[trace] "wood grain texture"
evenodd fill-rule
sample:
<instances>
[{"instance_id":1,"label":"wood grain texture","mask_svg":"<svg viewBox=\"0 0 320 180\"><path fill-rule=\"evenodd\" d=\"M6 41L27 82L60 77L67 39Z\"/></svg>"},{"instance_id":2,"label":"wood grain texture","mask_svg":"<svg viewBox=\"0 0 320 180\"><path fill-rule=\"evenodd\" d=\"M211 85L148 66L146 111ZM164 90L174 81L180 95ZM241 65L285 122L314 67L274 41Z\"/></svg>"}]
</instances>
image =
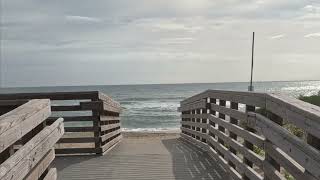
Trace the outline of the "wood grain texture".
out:
<instances>
[{"instance_id":1,"label":"wood grain texture","mask_svg":"<svg viewBox=\"0 0 320 180\"><path fill-rule=\"evenodd\" d=\"M57 178L57 172L56 168L50 168L47 174L44 178L43 180L56 180Z\"/></svg>"},{"instance_id":2,"label":"wood grain texture","mask_svg":"<svg viewBox=\"0 0 320 180\"><path fill-rule=\"evenodd\" d=\"M53 160L54 160L55 156L54 149L51 149L41 160L32 170L25 178L24 180L35 180L40 178L42 174L46 171Z\"/></svg>"},{"instance_id":3,"label":"wood grain texture","mask_svg":"<svg viewBox=\"0 0 320 180\"><path fill-rule=\"evenodd\" d=\"M50 101L46 99L42 100L32 100L27 103L20 106L4 115L0 116L0 152L4 151L8 147L20 139L26 134L43 122L49 117L51 113L50 108Z\"/></svg>"},{"instance_id":4,"label":"wood grain texture","mask_svg":"<svg viewBox=\"0 0 320 180\"><path fill-rule=\"evenodd\" d=\"M29 141L20 149L8 159L0 165L0 179L6 180L7 179L13 180L18 179L23 179L37 164L62 136L64 132L63 119L60 119L50 126L48 126L35 136Z\"/></svg>"},{"instance_id":5,"label":"wood grain texture","mask_svg":"<svg viewBox=\"0 0 320 180\"><path fill-rule=\"evenodd\" d=\"M66 157L57 157L54 164L58 171L58 178L62 180L94 180L145 180L149 179L156 180L194 180L198 179L213 180L229 180L228 175L219 165L217 162L213 161L207 153L200 149L188 143L182 139L174 137L165 137L161 138L123 138L119 144L117 145L104 156L78 157L80 156Z\"/></svg>"}]
</instances>

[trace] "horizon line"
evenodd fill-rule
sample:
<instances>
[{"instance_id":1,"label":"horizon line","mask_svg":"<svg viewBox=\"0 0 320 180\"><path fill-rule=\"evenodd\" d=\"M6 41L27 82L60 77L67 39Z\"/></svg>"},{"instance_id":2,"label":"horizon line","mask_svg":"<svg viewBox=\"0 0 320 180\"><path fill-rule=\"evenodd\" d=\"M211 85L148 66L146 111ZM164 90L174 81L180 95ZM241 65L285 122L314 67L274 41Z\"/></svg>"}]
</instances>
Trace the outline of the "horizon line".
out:
<instances>
[{"instance_id":1,"label":"horizon line","mask_svg":"<svg viewBox=\"0 0 320 180\"><path fill-rule=\"evenodd\" d=\"M10 86L0 87L0 89L13 88L37 88L56 87L79 87L98 86L134 86L153 85L178 85L197 84L213 84L232 83L247 83L249 84L251 82L241 81L229 81L225 82L206 82L188 83L153 83L147 84L149 83L143 84L102 84L97 84L79 85L69 85L47 86ZM315 80L316 79L312 80L275 80L257 81L253 81L253 83L272 82L297 82L316 81L320 81L320 78L319 80Z\"/></svg>"}]
</instances>

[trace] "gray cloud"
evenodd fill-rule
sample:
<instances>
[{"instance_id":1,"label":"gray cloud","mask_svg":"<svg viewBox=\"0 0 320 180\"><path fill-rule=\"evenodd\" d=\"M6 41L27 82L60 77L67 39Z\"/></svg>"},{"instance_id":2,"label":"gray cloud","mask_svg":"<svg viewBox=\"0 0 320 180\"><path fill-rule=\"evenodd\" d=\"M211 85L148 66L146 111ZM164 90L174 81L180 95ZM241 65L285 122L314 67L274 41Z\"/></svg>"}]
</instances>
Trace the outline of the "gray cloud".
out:
<instances>
[{"instance_id":1,"label":"gray cloud","mask_svg":"<svg viewBox=\"0 0 320 180\"><path fill-rule=\"evenodd\" d=\"M1 1L1 44L2 80L6 86L22 86L57 85L151 83L246 81L248 77L248 68L250 64L250 56L251 32L256 30L256 80L282 80L305 79L319 79L320 73L316 67L320 66L319 57L320 2L313 0L235 0L231 1L193 0L160 1L140 0L99 0L91 1L81 0L55 1L30 0L23 2L16 0ZM230 75L229 71L235 72ZM288 71L284 73L283 68Z\"/></svg>"}]
</instances>

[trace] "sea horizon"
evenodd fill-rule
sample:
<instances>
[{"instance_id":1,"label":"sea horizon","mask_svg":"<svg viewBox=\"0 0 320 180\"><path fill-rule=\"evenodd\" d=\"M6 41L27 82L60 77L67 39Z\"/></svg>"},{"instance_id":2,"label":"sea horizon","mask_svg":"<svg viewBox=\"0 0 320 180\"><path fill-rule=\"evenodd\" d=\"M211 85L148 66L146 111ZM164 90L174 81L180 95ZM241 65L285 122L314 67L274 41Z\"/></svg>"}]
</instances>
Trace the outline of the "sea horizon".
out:
<instances>
[{"instance_id":1,"label":"sea horizon","mask_svg":"<svg viewBox=\"0 0 320 180\"><path fill-rule=\"evenodd\" d=\"M161 84L117 85L99 85L77 86L23 87L0 88L0 93L25 93L32 92L87 91L100 91L108 95L120 103L123 109L121 116L121 126L124 131L135 132L175 131L179 130L180 124L180 115L177 109L182 100L209 89L243 91L247 91L249 83L247 82L228 82L224 83L195 83L173 84ZM275 81L253 82L256 92L268 92L283 93L293 97L297 97L301 95L308 95L306 96L317 94L320 90L320 80L313 80L309 81ZM66 123L66 126L84 126L89 124L82 124ZM57 103L53 101L52 103Z\"/></svg>"},{"instance_id":2,"label":"sea horizon","mask_svg":"<svg viewBox=\"0 0 320 180\"><path fill-rule=\"evenodd\" d=\"M93 84L75 85L61 85L53 86L49 85L33 86L0 86L0 88L6 89L7 88L36 88L55 87L77 87L96 86L137 86L142 85L140 86L147 85L179 85L198 84L215 84L234 83L251 83L248 81L227 81L225 82L187 82L169 83L149 83L125 84ZM269 80L253 81L253 85L255 83L274 82L305 82L320 81L320 79L316 79L312 80L313 79L309 80Z\"/></svg>"}]
</instances>

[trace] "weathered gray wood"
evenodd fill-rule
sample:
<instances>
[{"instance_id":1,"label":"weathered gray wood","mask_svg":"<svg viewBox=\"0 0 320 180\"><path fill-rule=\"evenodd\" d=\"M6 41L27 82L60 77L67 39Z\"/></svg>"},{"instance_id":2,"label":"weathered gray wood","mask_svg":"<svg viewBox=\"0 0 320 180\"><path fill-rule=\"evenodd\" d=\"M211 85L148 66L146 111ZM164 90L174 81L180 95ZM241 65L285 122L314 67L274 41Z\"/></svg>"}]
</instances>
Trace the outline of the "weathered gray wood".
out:
<instances>
[{"instance_id":1,"label":"weathered gray wood","mask_svg":"<svg viewBox=\"0 0 320 180\"><path fill-rule=\"evenodd\" d=\"M296 136L294 136L280 126L263 116L258 114L252 113L248 113L251 115L248 119L250 126L253 126L269 140L283 151L292 157L296 161L304 167L308 171L316 177L320 179L320 152L307 144Z\"/></svg>"},{"instance_id":2,"label":"weathered gray wood","mask_svg":"<svg viewBox=\"0 0 320 180\"><path fill-rule=\"evenodd\" d=\"M50 126L48 126L39 133L28 142L20 149L8 159L0 165L0 179L6 180L7 179L13 180L17 179L21 179L25 177L32 168L36 166L36 165L41 159L54 145L62 136L64 132L63 123L63 119L60 119Z\"/></svg>"},{"instance_id":3,"label":"weathered gray wood","mask_svg":"<svg viewBox=\"0 0 320 180\"><path fill-rule=\"evenodd\" d=\"M210 90L208 93L208 97L218 99L226 100L234 102L241 103L249 105L261 107L265 107L265 98L266 98L264 93L249 92L233 91L226 91L214 90Z\"/></svg>"},{"instance_id":4,"label":"weathered gray wood","mask_svg":"<svg viewBox=\"0 0 320 180\"><path fill-rule=\"evenodd\" d=\"M193 118L191 117L198 118L203 118L208 119L213 122L222 126L231 131L237 135L244 138L245 139L254 144L257 146L262 148L264 145L264 138L254 133L248 131L244 129L243 128L229 122L216 117L216 116L209 114L184 114L183 113L182 118ZM182 121L180 122L184 123L187 121ZM189 123L191 122L186 122Z\"/></svg>"},{"instance_id":5,"label":"weathered gray wood","mask_svg":"<svg viewBox=\"0 0 320 180\"><path fill-rule=\"evenodd\" d=\"M200 137L206 139L207 138L207 134L205 134L199 131L194 131L196 130L189 129L182 127L181 126L181 130L185 131Z\"/></svg>"},{"instance_id":6,"label":"weathered gray wood","mask_svg":"<svg viewBox=\"0 0 320 180\"><path fill-rule=\"evenodd\" d=\"M19 106L28 102L28 100L0 100L0 107L7 106Z\"/></svg>"},{"instance_id":7,"label":"weathered gray wood","mask_svg":"<svg viewBox=\"0 0 320 180\"><path fill-rule=\"evenodd\" d=\"M120 135L110 141L101 147L101 151L104 152L106 151L113 146L118 143L119 143L122 138L122 137L121 133Z\"/></svg>"},{"instance_id":8,"label":"weathered gray wood","mask_svg":"<svg viewBox=\"0 0 320 180\"><path fill-rule=\"evenodd\" d=\"M238 171L240 174L244 174L251 179L262 180L263 178L256 172L250 167L243 163L239 157L229 151L226 147L221 144L215 139L211 137L208 137L208 141L225 156L223 157L226 161L230 161L234 164L235 164L238 169Z\"/></svg>"},{"instance_id":9,"label":"weathered gray wood","mask_svg":"<svg viewBox=\"0 0 320 180\"><path fill-rule=\"evenodd\" d=\"M66 127L64 131L69 132L71 138L73 133L86 132L92 132L97 135L94 139L88 138L78 139L80 138L72 138L65 139L65 138L60 141L62 143L77 143L88 142L94 140L93 142L96 143L99 141L102 133L101 130L105 131L115 126L120 127L120 119L119 114L121 111L121 107L119 103L115 101L110 97L104 94L97 91L90 91L86 92L70 92L28 93L6 94L0 94L0 107L2 102L14 105L19 102L26 102L27 100L36 98L41 99L46 98L58 101L51 107L53 111L58 111L61 116L65 118L65 122L84 121L89 121L93 122L93 127L89 126L85 127ZM76 100L78 104L69 105L65 105L65 103L60 103L60 101ZM45 122L49 124L55 122L58 117L49 117ZM96 114L88 115L82 114L84 116L80 116L82 111L90 111L98 113ZM118 123L118 125L101 125L106 123ZM79 114L74 114L70 117L71 114L66 111L75 111L72 113L77 113ZM101 145L96 148L96 149L100 149ZM0 125L0 135L2 128ZM61 152L60 150L55 153ZM8 111L2 111L5 113ZM81 101L86 100L88 101Z\"/></svg>"},{"instance_id":10,"label":"weathered gray wood","mask_svg":"<svg viewBox=\"0 0 320 180\"><path fill-rule=\"evenodd\" d=\"M171 135L167 137L155 138L142 138L124 137L119 144L116 145L103 156L97 156L83 157L77 156L61 157L57 157L54 164L58 171L58 178L62 180L92 180L96 179L103 180L134 180L145 180L149 179L156 180L202 180L229 180L228 175L220 166L218 162L213 160L207 153L196 147L195 147L182 138L178 138Z\"/></svg>"},{"instance_id":11,"label":"weathered gray wood","mask_svg":"<svg viewBox=\"0 0 320 180\"><path fill-rule=\"evenodd\" d=\"M115 123L113 124L101 125L100 130L101 131L105 131L110 130L115 128L120 127L120 123Z\"/></svg>"},{"instance_id":12,"label":"weathered gray wood","mask_svg":"<svg viewBox=\"0 0 320 180\"><path fill-rule=\"evenodd\" d=\"M201 99L207 98L208 96L208 94L209 90L208 90L206 91L205 91L199 94L193 96L182 101L181 100L181 105L185 106L186 105L192 103L193 103L200 100Z\"/></svg>"},{"instance_id":13,"label":"weathered gray wood","mask_svg":"<svg viewBox=\"0 0 320 180\"><path fill-rule=\"evenodd\" d=\"M250 161L254 162L257 166L262 167L263 158L259 156L252 151L248 149L240 143L239 142L232 139L225 134L219 131L218 129L211 126L208 128L210 132L212 132L220 138L227 144L238 151L239 152L244 156L250 160Z\"/></svg>"},{"instance_id":14,"label":"weathered gray wood","mask_svg":"<svg viewBox=\"0 0 320 180\"><path fill-rule=\"evenodd\" d=\"M113 131L104 135L103 135L100 137L102 142L103 142L112 137L121 133L121 129L120 129Z\"/></svg>"},{"instance_id":15,"label":"weathered gray wood","mask_svg":"<svg viewBox=\"0 0 320 180\"><path fill-rule=\"evenodd\" d=\"M214 104L211 104L211 110L218 111L220 113L222 113L231 117L235 118L239 120L246 120L247 116L247 114L243 112L233 109L227 108L226 107Z\"/></svg>"},{"instance_id":16,"label":"weathered gray wood","mask_svg":"<svg viewBox=\"0 0 320 180\"><path fill-rule=\"evenodd\" d=\"M100 116L100 121L120 121L120 117L118 116Z\"/></svg>"},{"instance_id":17,"label":"weathered gray wood","mask_svg":"<svg viewBox=\"0 0 320 180\"><path fill-rule=\"evenodd\" d=\"M54 159L55 157L54 149L51 149L41 160L25 178L24 180L35 180L40 178L41 176L49 166Z\"/></svg>"},{"instance_id":18,"label":"weathered gray wood","mask_svg":"<svg viewBox=\"0 0 320 180\"><path fill-rule=\"evenodd\" d=\"M93 148L64 148L62 149L55 149L56 154L93 154L98 152L97 149Z\"/></svg>"},{"instance_id":19,"label":"weathered gray wood","mask_svg":"<svg viewBox=\"0 0 320 180\"><path fill-rule=\"evenodd\" d=\"M97 116L64 116L63 119L64 117L64 122L82 121L98 121L99 117ZM51 122L49 121L54 121L58 119L60 117L50 117L46 120L48 121Z\"/></svg>"},{"instance_id":20,"label":"weathered gray wood","mask_svg":"<svg viewBox=\"0 0 320 180\"><path fill-rule=\"evenodd\" d=\"M90 126L86 126L88 127L65 127L65 132L92 132L96 130L94 129L98 129L97 128Z\"/></svg>"},{"instance_id":21,"label":"weathered gray wood","mask_svg":"<svg viewBox=\"0 0 320 180\"><path fill-rule=\"evenodd\" d=\"M193 126L201 128L205 128L205 130L208 126L208 124L202 123L193 122L189 121L181 121L181 124L186 125Z\"/></svg>"},{"instance_id":22,"label":"weathered gray wood","mask_svg":"<svg viewBox=\"0 0 320 180\"><path fill-rule=\"evenodd\" d=\"M99 92L98 97L99 99L103 101L109 106L116 107L114 108L121 109L121 107L120 103L119 103L115 101L110 97L103 93Z\"/></svg>"},{"instance_id":23,"label":"weathered gray wood","mask_svg":"<svg viewBox=\"0 0 320 180\"><path fill-rule=\"evenodd\" d=\"M283 95L269 94L267 97L267 109L280 116L285 120L290 122L312 134L317 137L320 138L320 107L304 102L300 100L289 97Z\"/></svg>"},{"instance_id":24,"label":"weathered gray wood","mask_svg":"<svg viewBox=\"0 0 320 180\"><path fill-rule=\"evenodd\" d=\"M181 136L188 140L196 146L201 149L205 151L207 151L209 147L208 147L207 143L205 143L192 137L185 134L181 133ZM204 135L206 139L207 135L205 134L198 134L201 132L192 131L194 130L183 128L185 129L181 129L183 130L190 133L194 132L194 133L199 135L197 136L203 137Z\"/></svg>"},{"instance_id":25,"label":"weathered gray wood","mask_svg":"<svg viewBox=\"0 0 320 180\"><path fill-rule=\"evenodd\" d=\"M305 171L305 169L284 152L280 149L274 145L270 143L266 143L265 145L265 149L272 158L277 160L278 163L283 167L292 175L297 179L310 180L316 180L316 178L309 173L310 172Z\"/></svg>"},{"instance_id":26,"label":"weathered gray wood","mask_svg":"<svg viewBox=\"0 0 320 180\"><path fill-rule=\"evenodd\" d=\"M223 126L236 134L241 137L245 139L253 144L254 144L259 147L263 147L264 145L264 138L254 133L248 131L243 128L240 127L236 125L230 123L226 121L216 117L212 115L209 115L208 118L215 123L219 124L222 126Z\"/></svg>"},{"instance_id":27,"label":"weathered gray wood","mask_svg":"<svg viewBox=\"0 0 320 180\"><path fill-rule=\"evenodd\" d=\"M288 179L284 178L284 176L271 165L268 161L264 161L264 163L263 167L265 179L267 179L267 178L271 180L286 180Z\"/></svg>"},{"instance_id":28,"label":"weathered gray wood","mask_svg":"<svg viewBox=\"0 0 320 180\"><path fill-rule=\"evenodd\" d=\"M82 100L89 99L98 98L98 91L86 91L84 92L58 92L38 93L22 93L4 94L0 94L0 100L8 100L27 99L41 99L60 100Z\"/></svg>"},{"instance_id":29,"label":"weathered gray wood","mask_svg":"<svg viewBox=\"0 0 320 180\"><path fill-rule=\"evenodd\" d=\"M203 137L203 134L199 132L199 128L209 129L208 144L213 146L217 149L216 158L225 160L220 162L230 169L237 171L245 177L237 176L246 179L252 179L261 178L250 166L257 165L265 171L265 178L276 179L283 179L283 175L272 164L277 162L296 178L301 179L320 179L319 173L320 165L320 108L290 97L274 94L243 92L209 90L182 101L179 111L183 112L181 116L182 119L181 124L185 127L181 127L182 132L181 136L198 145L203 144L198 137ZM307 132L308 139L308 143L304 142L288 132L283 128L260 114L257 120L247 116L252 114L238 111L237 103L241 103L254 110L255 106L263 108L272 113L281 117L286 121L292 123ZM213 112L219 112L219 117L214 113L210 115L205 114L201 114L197 111L203 108L202 102L210 103L207 107ZM266 152L266 160L262 161L263 159L252 151L254 145L263 148ZM212 125L218 124L219 129L210 125L204 126L196 120L201 118L209 119ZM237 152L241 153L248 165L244 165L238 161L235 155ZM247 148L236 140L237 136L242 137L248 144ZM236 124L240 120L248 125L248 129L244 129ZM267 138L265 146L265 139L253 132L258 127L258 132ZM231 102L231 108L224 107L224 100ZM224 119L225 114L230 116L230 122ZM222 106L215 103L216 99L222 102ZM223 132L226 128L229 132L229 136ZM209 98L215 100L211 103L206 101ZM269 162L267 160L271 155L273 160ZM238 170L233 169L234 165ZM229 149L223 145L228 145ZM214 151L214 149L208 148Z\"/></svg>"},{"instance_id":30,"label":"weathered gray wood","mask_svg":"<svg viewBox=\"0 0 320 180\"><path fill-rule=\"evenodd\" d=\"M50 110L50 101L46 99L47 100L32 100L25 104L15 109L4 115L0 116L0 152L1 152L21 138L41 123L45 121L46 118L50 116L51 111Z\"/></svg>"},{"instance_id":31,"label":"weathered gray wood","mask_svg":"<svg viewBox=\"0 0 320 180\"><path fill-rule=\"evenodd\" d=\"M121 112L121 108L119 107L115 107L110 105L103 101L91 101L89 102L80 102L81 109L84 110L91 110L104 111L120 113Z\"/></svg>"},{"instance_id":32,"label":"weathered gray wood","mask_svg":"<svg viewBox=\"0 0 320 180\"><path fill-rule=\"evenodd\" d=\"M208 154L213 158L218 161L218 163L222 165L228 172L234 180L241 180L243 179L241 175L233 168L230 166L229 165L227 161L217 153L214 149L210 148L208 151Z\"/></svg>"},{"instance_id":33,"label":"weathered gray wood","mask_svg":"<svg viewBox=\"0 0 320 180\"><path fill-rule=\"evenodd\" d=\"M60 105L58 106L51 106L51 110L54 111L80 111L82 110L80 105Z\"/></svg>"},{"instance_id":34,"label":"weathered gray wood","mask_svg":"<svg viewBox=\"0 0 320 180\"><path fill-rule=\"evenodd\" d=\"M47 174L44 178L43 180L56 180L57 178L57 169L55 168L50 168Z\"/></svg>"},{"instance_id":35,"label":"weathered gray wood","mask_svg":"<svg viewBox=\"0 0 320 180\"><path fill-rule=\"evenodd\" d=\"M204 100L200 100L189 104L184 105L179 109L182 111L187 111L191 110L198 109L206 108L206 101Z\"/></svg>"},{"instance_id":36,"label":"weathered gray wood","mask_svg":"<svg viewBox=\"0 0 320 180\"><path fill-rule=\"evenodd\" d=\"M97 139L94 137L80 137L78 138L63 138L59 139L58 143L94 143Z\"/></svg>"}]
</instances>

